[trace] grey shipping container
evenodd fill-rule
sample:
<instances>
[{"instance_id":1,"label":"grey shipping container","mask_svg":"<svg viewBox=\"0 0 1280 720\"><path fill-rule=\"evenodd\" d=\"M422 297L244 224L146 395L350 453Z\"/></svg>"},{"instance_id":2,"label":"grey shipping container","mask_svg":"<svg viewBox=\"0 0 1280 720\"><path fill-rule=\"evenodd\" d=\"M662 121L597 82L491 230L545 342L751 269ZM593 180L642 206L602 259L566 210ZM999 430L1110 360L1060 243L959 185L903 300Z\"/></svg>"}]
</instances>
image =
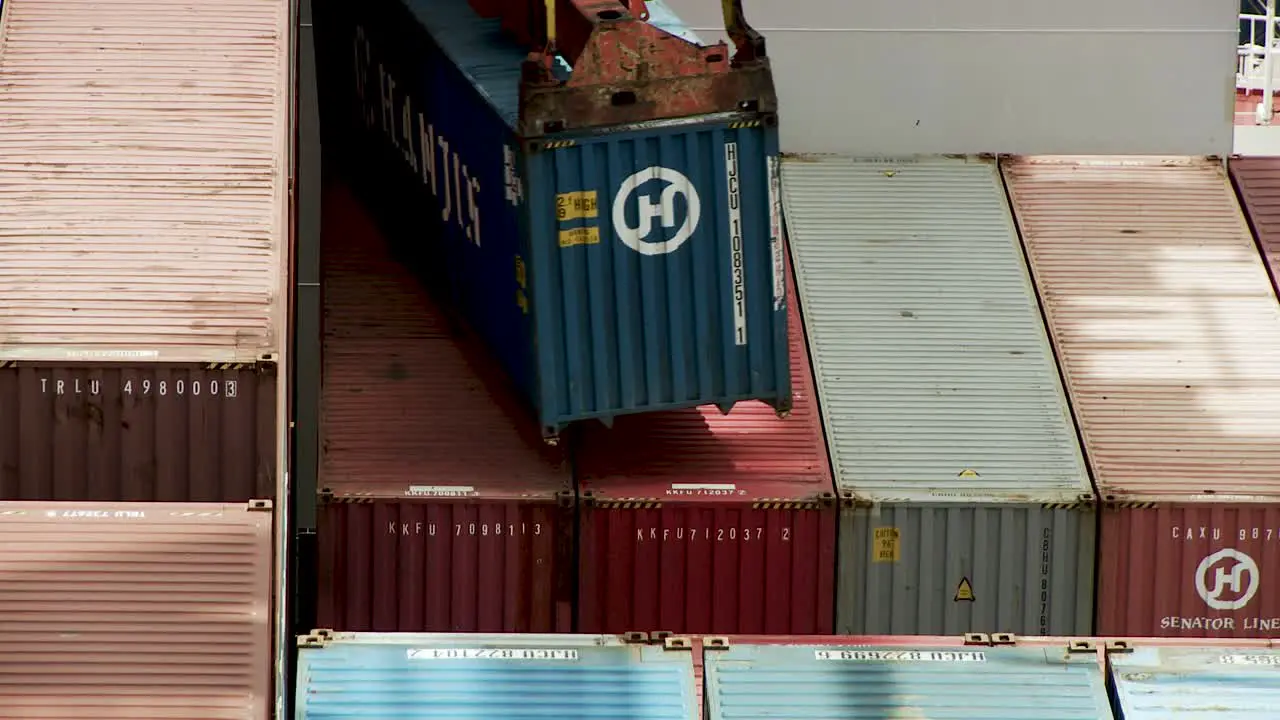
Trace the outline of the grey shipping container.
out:
<instances>
[{"instance_id":1,"label":"grey shipping container","mask_svg":"<svg viewBox=\"0 0 1280 720\"><path fill-rule=\"evenodd\" d=\"M836 632L851 634L950 634L969 632L1070 635L1091 632L1096 506L1091 484L996 165L985 159L941 158L874 159L794 157L783 163L784 202L824 422L842 505Z\"/></svg>"},{"instance_id":2,"label":"grey shipping container","mask_svg":"<svg viewBox=\"0 0 1280 720\"><path fill-rule=\"evenodd\" d=\"M277 472L277 380L275 364L47 363L0 360L0 500L136 502L245 502L253 498L275 498Z\"/></svg>"}]
</instances>

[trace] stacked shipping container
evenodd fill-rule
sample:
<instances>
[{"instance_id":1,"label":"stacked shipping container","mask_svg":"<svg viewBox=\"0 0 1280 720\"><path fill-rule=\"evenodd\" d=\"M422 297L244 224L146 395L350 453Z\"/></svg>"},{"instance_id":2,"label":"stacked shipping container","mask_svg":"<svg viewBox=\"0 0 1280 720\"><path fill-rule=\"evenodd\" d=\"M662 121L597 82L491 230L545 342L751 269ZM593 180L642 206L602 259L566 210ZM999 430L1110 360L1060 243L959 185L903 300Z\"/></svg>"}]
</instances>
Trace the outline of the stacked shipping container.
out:
<instances>
[{"instance_id":1,"label":"stacked shipping container","mask_svg":"<svg viewBox=\"0 0 1280 720\"><path fill-rule=\"evenodd\" d=\"M422 270L490 348L536 413L545 434L554 435L572 421L634 413L760 399L782 411L790 407L783 258L778 190L776 117L770 97L713 96L726 113L664 120L650 114L659 103L636 99L672 91L642 74L600 96L619 100L602 103L639 124L561 132L553 127L580 121L572 103L560 108L564 119L530 134L522 115L536 99L520 82L528 49L502 36L499 21L480 18L464 0L379 0L354 5L325 2L318 13L321 43L342 96L326 98L328 117L347 121L351 131L337 135L348 152L351 178L403 256ZM722 48L698 50L696 69L718 76L736 74ZM600 72L624 71L640 60L595 60ZM580 90L575 73L569 82L542 87L539 92ZM663 46L689 43L662 32ZM622 4L601 16L625 19Z\"/></svg>"},{"instance_id":2,"label":"stacked shipping container","mask_svg":"<svg viewBox=\"0 0 1280 720\"><path fill-rule=\"evenodd\" d=\"M785 200L805 322L811 344L823 416L841 502L839 589L836 602L838 632L936 634L976 631L1066 635L1091 631L1096 516L1091 486L995 163L983 159L913 158L892 161L801 157L784 162Z\"/></svg>"},{"instance_id":3,"label":"stacked shipping container","mask_svg":"<svg viewBox=\"0 0 1280 720\"><path fill-rule=\"evenodd\" d=\"M0 674L0 716L45 718L144 717L267 718L272 706L272 670L284 671L283 655L272 658L273 580L283 581L283 554L273 552L273 523L282 542L287 503L276 491L285 474L285 383L276 381L287 338L286 277L290 250L291 68L292 20L288 4L238 0L201 7L153 1L8 0L0 17L0 372Z\"/></svg>"},{"instance_id":4,"label":"stacked shipping container","mask_svg":"<svg viewBox=\"0 0 1280 720\"><path fill-rule=\"evenodd\" d=\"M506 389L493 382L493 373L466 341L456 339L445 321L404 269L395 263L370 221L347 192L326 192L323 257L325 318L321 485L319 524L319 624L351 631L551 632L569 630L572 624L574 499L569 468L555 448L547 448Z\"/></svg>"},{"instance_id":5,"label":"stacked shipping container","mask_svg":"<svg viewBox=\"0 0 1280 720\"><path fill-rule=\"evenodd\" d=\"M257 501L246 505L143 503L62 503L0 502L0 696L0 717L78 720L85 718L198 718L214 720L268 720L274 703L271 693L272 506L268 501Z\"/></svg>"},{"instance_id":6,"label":"stacked shipping container","mask_svg":"<svg viewBox=\"0 0 1280 720\"><path fill-rule=\"evenodd\" d=\"M1100 720L1110 715L1101 653L1094 644L1061 638L1026 641L1004 640L995 645L980 637L974 645L954 637L735 638L707 640L704 653L707 720L725 720L742 717L918 717L922 718L965 717L1053 718L1057 720Z\"/></svg>"},{"instance_id":7,"label":"stacked shipping container","mask_svg":"<svg viewBox=\"0 0 1280 720\"><path fill-rule=\"evenodd\" d=\"M1269 648L1266 642L1235 641L1231 645L1205 646L1148 646L1144 643L1128 652L1112 654L1108 657L1116 720L1161 720L1172 717L1270 718L1275 716L1280 705L1280 683L1276 682L1277 669L1280 665L1280 650Z\"/></svg>"},{"instance_id":8,"label":"stacked shipping container","mask_svg":"<svg viewBox=\"0 0 1280 720\"><path fill-rule=\"evenodd\" d=\"M1280 594L1271 581L1280 571L1280 306L1220 163L1200 159L1038 158L1007 161L1004 174L1102 500L1100 544L1098 632L1115 635L1246 637L1275 634L1280 627Z\"/></svg>"},{"instance_id":9,"label":"stacked shipping container","mask_svg":"<svg viewBox=\"0 0 1280 720\"><path fill-rule=\"evenodd\" d=\"M792 302L791 360L794 406L789 418L780 418L761 402L743 403L727 415L708 407L619 419L614 428L586 427L576 444L575 463L582 498L578 630L585 632L625 632L636 628L661 629L681 633L826 633L832 631L836 533L835 498L801 323Z\"/></svg>"},{"instance_id":10,"label":"stacked shipping container","mask_svg":"<svg viewBox=\"0 0 1280 720\"><path fill-rule=\"evenodd\" d=\"M0 291L0 437L0 499L234 501L273 496L280 461L277 368L285 332L284 277L288 255L288 11L284 6L240 2L192 11L156 2L86 7L66 0L13 0L0 27L0 83L7 87L0 112L0 265L4 268ZM190 22L220 29L174 43L140 42L139 28L190 27ZM71 37L93 37L90 43L68 43Z\"/></svg>"},{"instance_id":11,"label":"stacked shipping container","mask_svg":"<svg viewBox=\"0 0 1280 720\"><path fill-rule=\"evenodd\" d=\"M701 711L696 702L693 643L687 638L670 638L664 643L650 644L645 636L631 638L584 635L393 635L342 633L301 637L295 718L303 720L336 717L400 717L421 712L426 704L432 716L501 720L522 717L575 718L607 718L619 720L698 720Z\"/></svg>"}]
</instances>

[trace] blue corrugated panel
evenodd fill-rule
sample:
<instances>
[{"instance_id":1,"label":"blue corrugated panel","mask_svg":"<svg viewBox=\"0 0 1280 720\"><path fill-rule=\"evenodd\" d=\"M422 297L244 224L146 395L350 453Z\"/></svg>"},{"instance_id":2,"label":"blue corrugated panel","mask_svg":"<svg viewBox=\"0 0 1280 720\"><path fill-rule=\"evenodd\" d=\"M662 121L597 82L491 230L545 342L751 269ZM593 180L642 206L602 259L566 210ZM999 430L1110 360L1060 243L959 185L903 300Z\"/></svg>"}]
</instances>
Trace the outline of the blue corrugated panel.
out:
<instances>
[{"instance_id":1,"label":"blue corrugated panel","mask_svg":"<svg viewBox=\"0 0 1280 720\"><path fill-rule=\"evenodd\" d=\"M758 399L785 411L791 402L775 117L751 113L706 117L527 140L515 134L521 62L527 53L501 36L498 21L480 19L463 0L369 0L340 5L317 11L318 31L333 95L324 98L329 123L343 122L346 164L357 188L407 260L425 273L492 349L529 401L548 435L577 420ZM675 18L663 9L659 16L676 31Z\"/></svg>"},{"instance_id":2,"label":"blue corrugated panel","mask_svg":"<svg viewBox=\"0 0 1280 720\"><path fill-rule=\"evenodd\" d=\"M691 650L667 650L661 645L635 645L597 636L565 636L553 637L502 635L408 635L400 640L382 633L364 642L359 636L299 649L295 720L422 719L455 720L696 720L698 711Z\"/></svg>"},{"instance_id":3,"label":"blue corrugated panel","mask_svg":"<svg viewBox=\"0 0 1280 720\"><path fill-rule=\"evenodd\" d=\"M1110 656L1112 689L1115 697L1118 718L1125 720L1269 720L1280 718L1280 650L1251 648L1207 648L1149 647Z\"/></svg>"},{"instance_id":4,"label":"blue corrugated panel","mask_svg":"<svg viewBox=\"0 0 1280 720\"><path fill-rule=\"evenodd\" d=\"M706 652L705 671L709 720L744 720L750 718L791 718L811 720L843 720L895 718L967 720L1111 720L1103 675L1094 652L1068 653L1065 645L1046 647L910 647L897 646L735 645L726 650Z\"/></svg>"}]
</instances>

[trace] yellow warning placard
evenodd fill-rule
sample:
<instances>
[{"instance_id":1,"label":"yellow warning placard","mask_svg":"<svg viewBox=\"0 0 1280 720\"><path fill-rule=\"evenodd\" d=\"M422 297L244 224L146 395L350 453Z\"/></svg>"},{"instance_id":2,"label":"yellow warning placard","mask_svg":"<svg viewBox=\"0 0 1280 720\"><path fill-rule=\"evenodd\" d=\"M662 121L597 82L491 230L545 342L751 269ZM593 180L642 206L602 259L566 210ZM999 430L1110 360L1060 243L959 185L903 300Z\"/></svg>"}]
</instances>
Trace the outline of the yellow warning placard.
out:
<instances>
[{"instance_id":1,"label":"yellow warning placard","mask_svg":"<svg viewBox=\"0 0 1280 720\"><path fill-rule=\"evenodd\" d=\"M970 581L967 577L963 577L960 582L955 592L954 601L959 602L964 601L971 602L975 601L972 586Z\"/></svg>"},{"instance_id":2,"label":"yellow warning placard","mask_svg":"<svg viewBox=\"0 0 1280 720\"><path fill-rule=\"evenodd\" d=\"M898 563L900 558L900 530L896 527L881 527L873 529L873 540L872 563Z\"/></svg>"},{"instance_id":3,"label":"yellow warning placard","mask_svg":"<svg viewBox=\"0 0 1280 720\"><path fill-rule=\"evenodd\" d=\"M597 192L593 190L561 193L556 196L557 217L560 222L582 218L596 218L598 214Z\"/></svg>"},{"instance_id":4,"label":"yellow warning placard","mask_svg":"<svg viewBox=\"0 0 1280 720\"><path fill-rule=\"evenodd\" d=\"M599 228L596 226L566 229L559 232L559 247L566 248L583 245L592 245L600 243Z\"/></svg>"},{"instance_id":5,"label":"yellow warning placard","mask_svg":"<svg viewBox=\"0 0 1280 720\"><path fill-rule=\"evenodd\" d=\"M975 478L980 477L979 473L971 468L965 468L958 473L958 477L965 478Z\"/></svg>"}]
</instances>

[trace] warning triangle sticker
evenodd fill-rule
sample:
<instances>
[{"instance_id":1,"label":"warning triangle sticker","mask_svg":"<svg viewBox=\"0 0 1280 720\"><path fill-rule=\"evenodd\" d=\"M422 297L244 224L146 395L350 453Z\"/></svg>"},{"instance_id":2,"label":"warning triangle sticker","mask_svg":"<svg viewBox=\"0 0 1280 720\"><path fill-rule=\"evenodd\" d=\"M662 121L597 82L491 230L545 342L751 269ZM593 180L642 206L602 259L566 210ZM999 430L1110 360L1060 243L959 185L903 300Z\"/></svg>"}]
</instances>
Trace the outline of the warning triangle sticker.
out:
<instances>
[{"instance_id":1,"label":"warning triangle sticker","mask_svg":"<svg viewBox=\"0 0 1280 720\"><path fill-rule=\"evenodd\" d=\"M975 599L970 581L967 577L963 577L960 582L956 590L954 598L954 602L967 601L972 603Z\"/></svg>"},{"instance_id":2,"label":"warning triangle sticker","mask_svg":"<svg viewBox=\"0 0 1280 720\"><path fill-rule=\"evenodd\" d=\"M979 473L974 470L970 468L967 468L958 473L958 477L967 478L973 478L980 477Z\"/></svg>"}]
</instances>

